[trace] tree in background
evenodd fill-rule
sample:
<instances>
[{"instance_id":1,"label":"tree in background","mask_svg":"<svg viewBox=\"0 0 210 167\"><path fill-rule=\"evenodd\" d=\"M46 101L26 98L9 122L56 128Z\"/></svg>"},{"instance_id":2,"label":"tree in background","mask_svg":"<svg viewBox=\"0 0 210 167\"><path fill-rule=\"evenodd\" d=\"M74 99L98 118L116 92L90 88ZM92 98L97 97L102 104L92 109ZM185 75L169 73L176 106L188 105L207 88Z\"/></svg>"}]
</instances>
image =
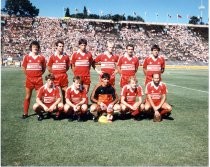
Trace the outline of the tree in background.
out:
<instances>
[{"instance_id":1,"label":"tree in background","mask_svg":"<svg viewBox=\"0 0 210 167\"><path fill-rule=\"evenodd\" d=\"M38 9L34 6L32 4L29 0L6 0L5 6L2 10L2 12L4 12L11 16L12 15L23 17L34 17L38 16L39 12L39 9Z\"/></svg>"},{"instance_id":2,"label":"tree in background","mask_svg":"<svg viewBox=\"0 0 210 167\"><path fill-rule=\"evenodd\" d=\"M87 18L88 14L86 7L85 5L83 11L84 18Z\"/></svg>"},{"instance_id":3,"label":"tree in background","mask_svg":"<svg viewBox=\"0 0 210 167\"><path fill-rule=\"evenodd\" d=\"M65 17L70 17L70 12L69 8L65 8L64 11L65 9Z\"/></svg>"},{"instance_id":4,"label":"tree in background","mask_svg":"<svg viewBox=\"0 0 210 167\"><path fill-rule=\"evenodd\" d=\"M198 24L200 20L198 17L194 16L192 16L191 18L190 16L189 24Z\"/></svg>"}]
</instances>

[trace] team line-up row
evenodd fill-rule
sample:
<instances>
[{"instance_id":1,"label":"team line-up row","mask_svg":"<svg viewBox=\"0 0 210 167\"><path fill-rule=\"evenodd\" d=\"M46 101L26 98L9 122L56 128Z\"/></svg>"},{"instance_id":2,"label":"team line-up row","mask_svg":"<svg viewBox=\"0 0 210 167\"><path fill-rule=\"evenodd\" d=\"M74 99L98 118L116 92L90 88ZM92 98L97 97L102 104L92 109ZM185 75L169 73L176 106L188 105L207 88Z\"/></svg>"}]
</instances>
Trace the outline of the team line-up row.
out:
<instances>
[{"instance_id":1,"label":"team line-up row","mask_svg":"<svg viewBox=\"0 0 210 167\"><path fill-rule=\"evenodd\" d=\"M24 99L23 108L24 113L21 117L24 119L28 117L28 112L33 89L37 90L37 95L36 102L33 106L34 111L38 114L38 120L43 120L43 112L47 112L48 117L56 110L55 119L59 119L61 113L65 113L71 121L76 114L78 121L81 121L87 112L88 106L88 94L91 81L90 76L91 65L99 75L100 80L93 90L90 99L93 103L90 107L90 112L93 116L93 120L97 121L100 115L106 116L106 122L112 122L114 113L118 112L122 116L129 112L135 119L143 112L148 113L152 113L155 121L161 121L162 117L166 117L170 115L172 108L166 101L166 97L167 89L165 84L161 80L161 73L163 73L165 68L165 61L163 57L158 55L160 50L159 45L153 45L151 49L151 55L148 55L144 61L143 66L143 71L145 75L145 81L146 91L145 89L146 98L144 102L142 100L143 91L141 86L137 85L136 73L139 66L139 60L134 54L134 47L131 43L127 45L125 54L119 57L113 53L114 47L114 43L110 41L107 41L107 51L98 55L93 59L92 54L86 50L87 43L87 39L80 39L78 43L80 48L69 59L69 56L64 54L64 41L58 40L55 44L56 48L55 53L51 55L47 63L44 56L40 54L40 47L39 42L34 41L29 45L30 53L24 56L22 66L26 77L25 86L26 95ZM120 81L121 93L120 100L114 87L115 83L115 74L120 73ZM68 77L67 72L70 66L74 75L74 76L72 85L68 87ZM46 85L43 85L42 75L47 67L50 74L45 77L46 81ZM63 103L61 103L61 99L60 90L62 91ZM100 68L95 66L96 62L100 64Z\"/></svg>"}]
</instances>

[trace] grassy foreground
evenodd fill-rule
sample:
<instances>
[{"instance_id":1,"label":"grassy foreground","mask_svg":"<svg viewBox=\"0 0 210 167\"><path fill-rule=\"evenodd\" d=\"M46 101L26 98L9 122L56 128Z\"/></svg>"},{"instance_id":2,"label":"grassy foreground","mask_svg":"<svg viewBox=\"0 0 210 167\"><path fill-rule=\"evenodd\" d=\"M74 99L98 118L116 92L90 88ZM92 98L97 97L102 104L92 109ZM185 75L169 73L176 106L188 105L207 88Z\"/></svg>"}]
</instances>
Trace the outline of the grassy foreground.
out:
<instances>
[{"instance_id":1,"label":"grassy foreground","mask_svg":"<svg viewBox=\"0 0 210 167\"><path fill-rule=\"evenodd\" d=\"M95 123L90 120L82 123L75 122L69 122L65 119L60 121L55 121L51 119L45 120L38 122L35 115L25 120L21 120L22 110L22 104L25 93L24 90L24 76L20 68L1 68L1 165L20 166L38 166L42 165L55 166L137 166L186 166L208 166L208 70L179 70L167 69L163 76L163 81L168 84L168 96L167 101L173 105L172 116L175 120L165 120L160 123L155 123L147 119L140 121L124 120L126 121L118 120L110 124L105 124ZM140 68L138 75L139 83L143 86L143 74ZM98 77L92 70L92 80L93 86L97 81ZM33 114L32 105L35 101L35 92L31 101L30 114ZM70 73L70 83L72 83L72 77ZM118 75L116 85L118 85L119 77ZM116 86L118 91L119 92L118 86Z\"/></svg>"}]
</instances>

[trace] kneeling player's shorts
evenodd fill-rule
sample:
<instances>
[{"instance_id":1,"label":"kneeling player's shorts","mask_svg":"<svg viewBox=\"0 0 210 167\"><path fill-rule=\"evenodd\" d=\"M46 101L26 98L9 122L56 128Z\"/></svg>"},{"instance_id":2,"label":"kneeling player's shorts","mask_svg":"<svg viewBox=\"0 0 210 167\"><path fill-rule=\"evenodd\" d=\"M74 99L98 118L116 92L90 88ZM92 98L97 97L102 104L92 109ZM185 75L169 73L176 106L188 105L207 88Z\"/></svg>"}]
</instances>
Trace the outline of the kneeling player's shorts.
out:
<instances>
[{"instance_id":1,"label":"kneeling player's shorts","mask_svg":"<svg viewBox=\"0 0 210 167\"><path fill-rule=\"evenodd\" d=\"M39 88L43 86L43 82L42 77L26 77L25 87L30 88L28 89L33 89L38 90Z\"/></svg>"},{"instance_id":2,"label":"kneeling player's shorts","mask_svg":"<svg viewBox=\"0 0 210 167\"><path fill-rule=\"evenodd\" d=\"M66 73L62 73L60 74L54 74L55 78L54 83L56 86L64 87L68 86L68 75Z\"/></svg>"}]
</instances>

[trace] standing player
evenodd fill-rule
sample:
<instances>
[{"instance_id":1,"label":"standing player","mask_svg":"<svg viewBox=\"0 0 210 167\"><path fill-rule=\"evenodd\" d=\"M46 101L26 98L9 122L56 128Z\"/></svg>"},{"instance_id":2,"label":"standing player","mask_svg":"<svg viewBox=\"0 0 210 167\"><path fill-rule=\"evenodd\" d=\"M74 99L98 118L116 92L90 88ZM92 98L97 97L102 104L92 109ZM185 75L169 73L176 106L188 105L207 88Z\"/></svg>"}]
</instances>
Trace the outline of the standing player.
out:
<instances>
[{"instance_id":1,"label":"standing player","mask_svg":"<svg viewBox=\"0 0 210 167\"><path fill-rule=\"evenodd\" d=\"M91 66L93 62L92 54L86 50L87 42L87 40L85 39L80 39L79 42L79 50L72 55L71 60L72 69L74 76L80 76L82 81L82 83L87 92L88 93L91 81L90 78L90 72Z\"/></svg>"},{"instance_id":2,"label":"standing player","mask_svg":"<svg viewBox=\"0 0 210 167\"><path fill-rule=\"evenodd\" d=\"M137 85L137 81L135 77L130 77L129 82L130 83L126 85L122 88L121 95L121 111L122 115L125 115L127 111L128 112L132 114L130 115L133 116L134 120L137 119L137 118L142 110L144 110L144 104L142 104L142 101L143 91L141 86ZM138 101L137 99L138 97Z\"/></svg>"},{"instance_id":3,"label":"standing player","mask_svg":"<svg viewBox=\"0 0 210 167\"><path fill-rule=\"evenodd\" d=\"M159 53L160 49L158 45L153 45L151 49L152 53L153 54L149 56L147 57L146 57L143 63L143 70L145 77L145 85L151 81L152 81L152 76L154 73L158 73L160 74L164 72L165 66L165 59L161 56L159 56Z\"/></svg>"},{"instance_id":4,"label":"standing player","mask_svg":"<svg viewBox=\"0 0 210 167\"><path fill-rule=\"evenodd\" d=\"M54 74L55 78L55 82L54 80L55 85L60 87L62 92L63 100L64 105L65 103L65 92L68 86L68 77L67 72L69 68L70 63L69 56L64 53L64 42L60 40L59 40L55 43L56 49L56 50L54 54L50 56L47 66L48 66L48 71L53 74Z\"/></svg>"},{"instance_id":5,"label":"standing player","mask_svg":"<svg viewBox=\"0 0 210 167\"><path fill-rule=\"evenodd\" d=\"M90 108L90 113L93 114L93 120L96 122L99 116L100 115L104 113L107 114L107 120L112 123L114 111L118 111L120 110L120 106L119 104L115 104L117 103L119 99L117 94L115 88L109 84L110 76L108 73L103 73L101 79L102 77L102 82L95 86L92 92L91 96L91 100L93 103Z\"/></svg>"},{"instance_id":6,"label":"standing player","mask_svg":"<svg viewBox=\"0 0 210 167\"><path fill-rule=\"evenodd\" d=\"M100 75L99 78L101 82L101 77L103 73L108 73L110 75L110 79L109 83L113 86L115 85L115 74L118 72L116 68L116 64L118 60L119 57L118 56L113 54L114 44L113 42L108 41L107 44L107 51L104 52L104 53L97 56L94 61L94 65L96 63L101 63L101 67L99 71L97 68L95 68L96 72Z\"/></svg>"},{"instance_id":7,"label":"standing player","mask_svg":"<svg viewBox=\"0 0 210 167\"><path fill-rule=\"evenodd\" d=\"M23 120L24 119L28 117L28 110L30 105L30 101L33 89L34 89L37 91L43 84L42 76L45 71L46 67L46 63L45 58L44 56L39 54L40 49L40 45L39 42L35 41L33 41L30 45L29 47L31 52L27 55L24 56L22 66L24 72L26 77L25 86L25 93L26 91L24 102L23 104L24 112L22 116Z\"/></svg>"},{"instance_id":8,"label":"standing player","mask_svg":"<svg viewBox=\"0 0 210 167\"><path fill-rule=\"evenodd\" d=\"M66 103L64 107L64 112L69 114L70 116L69 121L72 121L74 117L74 115L77 115L77 119L79 122L83 120L84 117L82 117L86 114L88 106L85 104L87 95L86 91L83 87L81 79L79 76L75 76L73 79L73 84L69 87L67 88L66 93Z\"/></svg>"},{"instance_id":9,"label":"standing player","mask_svg":"<svg viewBox=\"0 0 210 167\"><path fill-rule=\"evenodd\" d=\"M120 81L120 86L121 88L127 84L129 83L129 79L131 76L135 77L137 71L139 66L139 61L137 57L133 55L134 49L134 45L130 44L129 43L126 47L126 51L127 50L125 54L121 57L119 59L118 64L117 62L118 72L119 72L121 76Z\"/></svg>"},{"instance_id":10,"label":"standing player","mask_svg":"<svg viewBox=\"0 0 210 167\"><path fill-rule=\"evenodd\" d=\"M59 114L63 109L63 103L61 103L61 97L60 93L59 88L54 85L54 82L55 78L53 74L48 74L45 78L45 80L48 82L40 88L37 95L36 102L33 107L34 111L38 114L38 121L42 121L44 117L42 111L44 112L48 112L46 113L51 116L52 112L56 112L56 119L58 119Z\"/></svg>"},{"instance_id":11,"label":"standing player","mask_svg":"<svg viewBox=\"0 0 210 167\"><path fill-rule=\"evenodd\" d=\"M154 73L152 76L153 80L146 85L146 88L145 93L147 96L145 106L145 112L149 112L151 108L154 112L154 119L152 119L156 122L157 121L159 122L160 120L161 122L162 116L168 116L171 114L172 108L166 101L167 88L165 84L166 83L164 83L160 81L160 74L158 73Z\"/></svg>"}]
</instances>

